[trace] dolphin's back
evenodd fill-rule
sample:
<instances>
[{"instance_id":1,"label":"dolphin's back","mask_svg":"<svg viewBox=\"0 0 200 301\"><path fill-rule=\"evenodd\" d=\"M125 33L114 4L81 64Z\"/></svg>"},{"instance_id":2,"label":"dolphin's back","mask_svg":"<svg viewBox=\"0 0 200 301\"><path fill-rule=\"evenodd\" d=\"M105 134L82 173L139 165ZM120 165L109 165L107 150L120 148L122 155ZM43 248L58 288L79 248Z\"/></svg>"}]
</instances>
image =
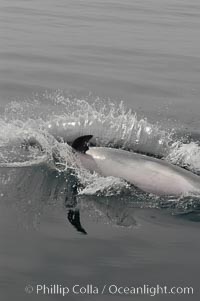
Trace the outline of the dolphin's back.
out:
<instances>
[{"instance_id":1,"label":"dolphin's back","mask_svg":"<svg viewBox=\"0 0 200 301\"><path fill-rule=\"evenodd\" d=\"M86 153L87 159L91 158L96 167L95 170L105 176L112 176L122 178L133 184L144 191L159 195L179 195L194 192L200 192L200 178L196 175L188 171L165 161L143 155L122 150L100 147L91 147Z\"/></svg>"}]
</instances>

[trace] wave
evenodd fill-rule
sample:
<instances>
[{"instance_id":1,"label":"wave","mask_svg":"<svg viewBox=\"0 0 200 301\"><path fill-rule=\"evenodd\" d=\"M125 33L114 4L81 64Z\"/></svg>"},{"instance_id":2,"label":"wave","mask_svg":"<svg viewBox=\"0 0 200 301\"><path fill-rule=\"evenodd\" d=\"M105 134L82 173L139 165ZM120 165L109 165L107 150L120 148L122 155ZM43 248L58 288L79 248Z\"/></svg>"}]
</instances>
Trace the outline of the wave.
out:
<instances>
[{"instance_id":1,"label":"wave","mask_svg":"<svg viewBox=\"0 0 200 301\"><path fill-rule=\"evenodd\" d=\"M138 116L136 112L126 108L123 102L116 103L108 99L95 98L91 95L83 99L68 95L61 91L57 91L53 93L45 93L41 95L36 95L30 99L21 101L12 101L6 106L0 116L0 168L8 167L14 168L46 165L59 171L64 172L69 168L75 170L80 182L84 185L79 194L96 195L136 195L135 190L124 181L110 177L106 179L81 169L78 165L71 149L70 144L77 136L88 134L92 134L94 138L92 140L92 145L120 148L131 151L143 153L155 157L159 157L188 169L195 173L200 174L200 149L199 142L192 139L186 139L185 133L181 137L179 128L173 128L167 127L158 122L154 124L150 123L147 118ZM41 147L31 147L27 149L23 147L24 142L30 139L35 139ZM161 200L155 200L155 197L150 197L149 206L161 206ZM54 154L59 153L59 163L54 164ZM180 200L171 200L170 204L179 202L180 205ZM148 198L143 193L143 200Z\"/></svg>"}]
</instances>

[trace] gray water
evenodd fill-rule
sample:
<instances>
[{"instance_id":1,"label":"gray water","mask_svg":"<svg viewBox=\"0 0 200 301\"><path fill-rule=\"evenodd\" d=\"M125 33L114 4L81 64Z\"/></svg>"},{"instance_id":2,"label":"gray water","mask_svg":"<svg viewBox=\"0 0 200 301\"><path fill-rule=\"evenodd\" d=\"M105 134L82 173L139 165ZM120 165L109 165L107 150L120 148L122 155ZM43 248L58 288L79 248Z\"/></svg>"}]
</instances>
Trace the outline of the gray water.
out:
<instances>
[{"instance_id":1,"label":"gray water","mask_svg":"<svg viewBox=\"0 0 200 301\"><path fill-rule=\"evenodd\" d=\"M82 134L94 134L93 144L121 148L156 156L200 174L199 120L200 106L200 44L199 39L200 17L200 3L196 0L160 0L126 1L36 0L0 0L0 221L0 300L61 300L61 295L44 295L36 293L36 285L45 284L49 286L55 284L71 287L76 284L98 286L100 291L104 285L133 286L185 286L194 288L194 295L157 295L156 300L199 300L199 219L199 196L183 196L178 199L161 199L145 194L117 179L94 176L77 169L72 152L67 143ZM112 295L106 291L104 295L75 294L71 292L63 299L76 300L116 300L132 299L145 300L153 297L142 295ZM68 219L70 210L80 214L81 230L77 231ZM43 150L35 148L22 148L23 142L32 137L39 142ZM55 148L60 155L62 165L55 166L52 159ZM82 184L80 190L74 194L74 181ZM27 285L33 286L34 291L29 294L24 290Z\"/></svg>"}]
</instances>

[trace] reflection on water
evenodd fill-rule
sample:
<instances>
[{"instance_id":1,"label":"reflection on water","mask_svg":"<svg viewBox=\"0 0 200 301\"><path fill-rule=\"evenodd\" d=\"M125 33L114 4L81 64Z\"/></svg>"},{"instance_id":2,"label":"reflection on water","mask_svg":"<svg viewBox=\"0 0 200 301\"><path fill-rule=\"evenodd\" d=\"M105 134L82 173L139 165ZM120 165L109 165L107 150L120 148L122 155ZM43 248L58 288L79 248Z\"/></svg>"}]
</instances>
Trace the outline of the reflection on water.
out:
<instances>
[{"instance_id":1,"label":"reflection on water","mask_svg":"<svg viewBox=\"0 0 200 301\"><path fill-rule=\"evenodd\" d=\"M28 219L34 224L36 220L41 218L41 216L45 211L46 207L50 206L54 206L59 203L65 208L69 221L78 231L86 234L80 223L80 210L84 211L88 210L96 212L98 211L114 224L124 226L130 226L135 224L135 223L130 206L130 200L128 201L122 197L112 197L108 198L104 197L91 197L78 196L78 191L79 181L73 170L69 170L65 172L61 172L57 170L50 169L47 165L43 164L43 165L28 167L11 168L2 167L0 176L1 194L1 202L8 206L15 207L20 210L23 214L27 215Z\"/></svg>"},{"instance_id":2,"label":"reflection on water","mask_svg":"<svg viewBox=\"0 0 200 301\"><path fill-rule=\"evenodd\" d=\"M105 283L128 286L148 284L187 285L198 287L198 269L196 263L198 259L200 248L199 240L197 239L199 230L196 225L169 215L168 211L155 209L139 209L145 207L145 203L135 197L121 195L108 197L102 196L77 196L77 179L73 172L59 172L44 164L38 166L14 168L1 168L0 179L1 186L0 219L0 235L2 243L0 250L0 263L1 269L0 282L2 298L19 296L20 300L28 300L23 288L28 284L34 285L43 283L47 285L56 284L72 286L76 284L84 285L91 284L101 286ZM37 296L33 293L30 297L31 300L45 298L44 296ZM52 300L56 300L61 296L45 296ZM114 297L106 294L103 300L109 300ZM71 300L76 300L78 296L70 295ZM83 295L80 299L87 300L89 296ZM94 296L94 300L101 300L100 296ZM121 299L119 295L114 298Z\"/></svg>"}]
</instances>

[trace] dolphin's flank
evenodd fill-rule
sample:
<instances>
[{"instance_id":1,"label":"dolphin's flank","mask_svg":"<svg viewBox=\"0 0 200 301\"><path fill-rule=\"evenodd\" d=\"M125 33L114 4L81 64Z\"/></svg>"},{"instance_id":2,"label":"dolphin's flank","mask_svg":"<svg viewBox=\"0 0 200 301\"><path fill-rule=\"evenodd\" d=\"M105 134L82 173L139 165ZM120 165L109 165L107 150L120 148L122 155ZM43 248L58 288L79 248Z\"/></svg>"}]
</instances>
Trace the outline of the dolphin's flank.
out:
<instances>
[{"instance_id":1,"label":"dolphin's flank","mask_svg":"<svg viewBox=\"0 0 200 301\"><path fill-rule=\"evenodd\" d=\"M91 172L95 171L103 176L112 176L121 178L134 185L140 189L146 192L161 196L167 195L174 196L178 196L186 194L200 193L200 177L187 170L169 163L165 161L147 156L122 150L103 147L88 147L88 143L92 136L91 134L86 136L82 136L78 138L73 142L72 147L77 153L83 167L91 171Z\"/></svg>"}]
</instances>

